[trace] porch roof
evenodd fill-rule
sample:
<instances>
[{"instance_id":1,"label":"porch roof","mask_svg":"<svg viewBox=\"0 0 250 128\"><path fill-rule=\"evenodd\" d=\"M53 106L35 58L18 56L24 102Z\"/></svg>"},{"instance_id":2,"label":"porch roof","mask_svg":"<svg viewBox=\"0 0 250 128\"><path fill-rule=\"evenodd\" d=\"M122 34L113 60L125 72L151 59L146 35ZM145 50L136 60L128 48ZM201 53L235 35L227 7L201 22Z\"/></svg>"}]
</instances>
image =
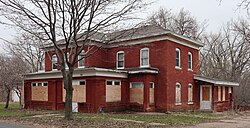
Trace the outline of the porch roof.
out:
<instances>
[{"instance_id":1,"label":"porch roof","mask_svg":"<svg viewBox=\"0 0 250 128\"><path fill-rule=\"evenodd\" d=\"M158 68L150 67L138 68L140 67L137 67L133 68L126 68L122 70L128 71L127 72L128 74L132 74L143 73L147 73L156 74L160 71L159 70Z\"/></svg>"},{"instance_id":2,"label":"porch roof","mask_svg":"<svg viewBox=\"0 0 250 128\"><path fill-rule=\"evenodd\" d=\"M215 79L217 78L212 78L204 76L198 75L194 75L194 79L200 81L215 84L213 85L228 86L239 86L239 83L233 82L223 80Z\"/></svg>"}]
</instances>

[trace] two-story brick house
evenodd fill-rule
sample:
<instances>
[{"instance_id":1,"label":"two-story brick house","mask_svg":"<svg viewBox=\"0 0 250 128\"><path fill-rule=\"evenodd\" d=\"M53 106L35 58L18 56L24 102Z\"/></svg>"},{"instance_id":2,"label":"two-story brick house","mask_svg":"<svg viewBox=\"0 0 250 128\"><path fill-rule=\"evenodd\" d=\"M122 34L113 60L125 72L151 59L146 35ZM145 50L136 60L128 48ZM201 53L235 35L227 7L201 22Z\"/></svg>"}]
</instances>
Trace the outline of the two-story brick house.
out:
<instances>
[{"instance_id":1,"label":"two-story brick house","mask_svg":"<svg viewBox=\"0 0 250 128\"><path fill-rule=\"evenodd\" d=\"M74 87L73 101L74 111L85 112L96 112L101 110L106 111L130 110L147 111L168 111L191 110L205 109L217 111L221 111L230 107L233 103L233 86L238 86L238 83L223 81L209 78L197 75L199 70L198 64L199 58L199 48L203 46L201 43L179 35L156 26L149 25L137 28L135 33L131 36L120 39L106 45L92 56L78 62L73 77L73 89ZM27 74L24 84L24 88L25 108L63 110L65 101L65 92L63 88L62 76L56 65L58 60L52 50L48 50L45 59L45 71L35 73ZM90 39L95 43L95 36ZM95 45L99 45L100 41L96 41Z\"/></svg>"}]
</instances>

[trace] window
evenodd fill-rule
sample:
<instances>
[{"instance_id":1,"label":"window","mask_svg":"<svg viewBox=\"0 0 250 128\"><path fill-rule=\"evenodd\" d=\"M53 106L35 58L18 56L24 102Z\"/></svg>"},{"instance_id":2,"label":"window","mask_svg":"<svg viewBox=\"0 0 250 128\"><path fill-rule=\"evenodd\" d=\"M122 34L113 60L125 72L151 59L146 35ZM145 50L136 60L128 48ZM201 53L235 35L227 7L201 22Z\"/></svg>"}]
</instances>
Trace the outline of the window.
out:
<instances>
[{"instance_id":1,"label":"window","mask_svg":"<svg viewBox=\"0 0 250 128\"><path fill-rule=\"evenodd\" d=\"M222 101L225 101L225 86L223 86L222 89Z\"/></svg>"},{"instance_id":2,"label":"window","mask_svg":"<svg viewBox=\"0 0 250 128\"><path fill-rule=\"evenodd\" d=\"M81 80L80 82L79 80L79 85L86 85L86 81L85 80Z\"/></svg>"},{"instance_id":3,"label":"window","mask_svg":"<svg viewBox=\"0 0 250 128\"><path fill-rule=\"evenodd\" d=\"M58 66L57 57L55 53L52 57L52 70L57 70L57 64Z\"/></svg>"},{"instance_id":4,"label":"window","mask_svg":"<svg viewBox=\"0 0 250 128\"><path fill-rule=\"evenodd\" d=\"M106 85L116 85L120 86L121 85L121 81L113 80L107 80L106 83Z\"/></svg>"},{"instance_id":5,"label":"window","mask_svg":"<svg viewBox=\"0 0 250 128\"><path fill-rule=\"evenodd\" d=\"M180 83L176 83L176 105L180 105L181 103L181 87Z\"/></svg>"},{"instance_id":6,"label":"window","mask_svg":"<svg viewBox=\"0 0 250 128\"><path fill-rule=\"evenodd\" d=\"M140 82L134 82L130 84L130 88L143 88L144 86L144 84Z\"/></svg>"},{"instance_id":7,"label":"window","mask_svg":"<svg viewBox=\"0 0 250 128\"><path fill-rule=\"evenodd\" d=\"M181 61L180 58L181 60L180 55L180 49L176 48L176 68L180 68L181 66Z\"/></svg>"},{"instance_id":8,"label":"window","mask_svg":"<svg viewBox=\"0 0 250 128\"><path fill-rule=\"evenodd\" d=\"M188 70L192 70L192 53L190 52L188 52Z\"/></svg>"},{"instance_id":9,"label":"window","mask_svg":"<svg viewBox=\"0 0 250 128\"><path fill-rule=\"evenodd\" d=\"M143 67L149 67L149 49L148 48L144 48L140 50L140 66Z\"/></svg>"},{"instance_id":10,"label":"window","mask_svg":"<svg viewBox=\"0 0 250 128\"><path fill-rule=\"evenodd\" d=\"M232 87L228 87L228 93L232 93Z\"/></svg>"},{"instance_id":11,"label":"window","mask_svg":"<svg viewBox=\"0 0 250 128\"><path fill-rule=\"evenodd\" d=\"M152 82L150 82L150 88L154 88L154 83Z\"/></svg>"},{"instance_id":12,"label":"window","mask_svg":"<svg viewBox=\"0 0 250 128\"><path fill-rule=\"evenodd\" d=\"M35 82L30 85L34 86L48 86L48 82Z\"/></svg>"},{"instance_id":13,"label":"window","mask_svg":"<svg viewBox=\"0 0 250 128\"><path fill-rule=\"evenodd\" d=\"M193 104L193 88L192 84L188 84L188 104Z\"/></svg>"},{"instance_id":14,"label":"window","mask_svg":"<svg viewBox=\"0 0 250 128\"><path fill-rule=\"evenodd\" d=\"M218 86L218 101L221 101L221 86Z\"/></svg>"},{"instance_id":15,"label":"window","mask_svg":"<svg viewBox=\"0 0 250 128\"><path fill-rule=\"evenodd\" d=\"M69 61L69 53L67 51L67 59L65 56L65 69L69 69L67 62L68 59Z\"/></svg>"},{"instance_id":16,"label":"window","mask_svg":"<svg viewBox=\"0 0 250 128\"><path fill-rule=\"evenodd\" d=\"M117 52L117 69L123 69L124 67L124 51L121 51Z\"/></svg>"},{"instance_id":17,"label":"window","mask_svg":"<svg viewBox=\"0 0 250 128\"><path fill-rule=\"evenodd\" d=\"M84 50L82 50L78 56L78 68L84 68L85 64L84 66Z\"/></svg>"}]
</instances>

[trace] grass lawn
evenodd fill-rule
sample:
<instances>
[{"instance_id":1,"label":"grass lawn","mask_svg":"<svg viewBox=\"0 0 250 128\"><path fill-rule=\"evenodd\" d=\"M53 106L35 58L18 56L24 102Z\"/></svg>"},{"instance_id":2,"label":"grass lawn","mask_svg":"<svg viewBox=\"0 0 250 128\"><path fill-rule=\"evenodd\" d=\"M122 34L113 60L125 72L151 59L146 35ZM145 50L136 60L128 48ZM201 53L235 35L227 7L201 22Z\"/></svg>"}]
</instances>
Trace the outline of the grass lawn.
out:
<instances>
[{"instance_id":1,"label":"grass lawn","mask_svg":"<svg viewBox=\"0 0 250 128\"><path fill-rule=\"evenodd\" d=\"M52 126L69 127L125 127L129 128L140 127L162 127L171 126L190 125L198 123L213 121L223 116L222 114L218 114L203 112L192 112L178 113L167 114L159 113L161 114L129 113L101 113L97 114L83 113L74 113L74 120L68 121L64 120L63 116L65 112L61 111L39 110L20 110L18 103L11 103L9 109L4 109L4 103L0 103L0 119L4 120L9 119L14 119L14 120L30 122Z\"/></svg>"}]
</instances>

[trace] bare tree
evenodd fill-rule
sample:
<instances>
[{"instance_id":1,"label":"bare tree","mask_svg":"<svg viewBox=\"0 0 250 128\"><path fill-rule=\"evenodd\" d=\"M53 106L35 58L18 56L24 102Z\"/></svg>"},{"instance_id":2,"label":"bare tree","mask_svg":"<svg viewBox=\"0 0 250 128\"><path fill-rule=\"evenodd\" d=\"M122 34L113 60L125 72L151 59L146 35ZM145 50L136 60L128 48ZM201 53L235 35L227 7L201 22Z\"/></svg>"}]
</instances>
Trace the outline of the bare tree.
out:
<instances>
[{"instance_id":1,"label":"bare tree","mask_svg":"<svg viewBox=\"0 0 250 128\"><path fill-rule=\"evenodd\" d=\"M14 57L8 57L1 55L0 58L0 83L1 87L4 91L6 95L6 103L5 108L7 109L9 105L11 91L14 90L15 90L17 94L21 94L20 93L23 79L23 74L26 73L27 69L25 62L21 59L17 57L13 56ZM20 95L19 96L20 105L21 107L21 99Z\"/></svg>"},{"instance_id":2,"label":"bare tree","mask_svg":"<svg viewBox=\"0 0 250 128\"><path fill-rule=\"evenodd\" d=\"M246 68L247 64L249 63L250 57L250 43L248 39L247 34L242 32L237 29L240 28L245 28L241 25L247 25L247 23L242 20L238 20L240 21L233 22L233 21L228 23L222 30L219 34L211 34L207 36L204 37L205 46L201 51L201 73L208 76L215 77L227 80L234 81L240 81L240 77Z\"/></svg>"},{"instance_id":3,"label":"bare tree","mask_svg":"<svg viewBox=\"0 0 250 128\"><path fill-rule=\"evenodd\" d=\"M173 14L171 11L164 8L160 8L159 11L155 12L150 16L149 15L148 21L150 24L154 24L162 27L169 30L181 35L197 40L201 40L201 36L204 32L206 27L206 22L200 23L197 21L195 17L191 16L190 12L183 9L182 8L178 14Z\"/></svg>"},{"instance_id":4,"label":"bare tree","mask_svg":"<svg viewBox=\"0 0 250 128\"><path fill-rule=\"evenodd\" d=\"M30 68L30 72L36 72L44 69L44 59L45 53L43 49L41 49L41 45L45 43L45 41L40 38L38 38L33 35L26 32L22 32L19 36L16 37L14 41L10 41L3 39L5 43L5 51L6 51L10 54L23 59L24 60L29 64Z\"/></svg>"},{"instance_id":5,"label":"bare tree","mask_svg":"<svg viewBox=\"0 0 250 128\"><path fill-rule=\"evenodd\" d=\"M63 77L64 89L66 90L65 115L65 119L72 119L72 96L73 92L72 83L72 77L74 70L74 65L79 61L78 56L86 45L91 44L91 39L98 37L105 43L109 43L111 39L107 38L106 34L101 34L98 32L106 33L112 31L111 27L117 26L118 23L122 21L130 20L133 13L146 5L142 0L73 0L69 1L61 0L44 0L40 1L36 0L0 0L1 5L2 3L1 12L2 14L13 23L20 28L29 33L40 38L39 34L36 32L42 33L42 35L47 35L42 39L49 40L49 44L45 45L53 47L58 59L59 66ZM97 50L101 48L103 44L99 43L96 47L89 45L89 50L85 52L84 57L79 59L81 59L88 57L94 54ZM67 51L70 48L69 56L73 59L68 58ZM67 65L68 70L64 69ZM59 41L60 38L64 40Z\"/></svg>"}]
</instances>

